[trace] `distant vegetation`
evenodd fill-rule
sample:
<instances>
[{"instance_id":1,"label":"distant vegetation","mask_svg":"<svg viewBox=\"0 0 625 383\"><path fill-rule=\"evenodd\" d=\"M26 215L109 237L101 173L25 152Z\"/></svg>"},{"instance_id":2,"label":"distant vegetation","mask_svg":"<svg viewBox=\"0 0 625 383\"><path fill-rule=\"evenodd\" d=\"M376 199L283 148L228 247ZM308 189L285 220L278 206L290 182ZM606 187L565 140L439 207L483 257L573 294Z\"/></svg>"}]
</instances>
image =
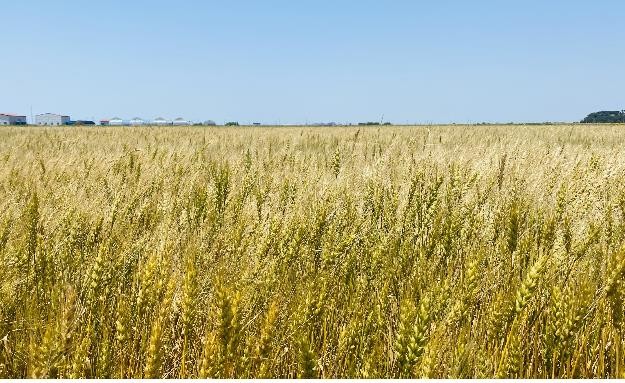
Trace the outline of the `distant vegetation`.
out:
<instances>
[{"instance_id":1,"label":"distant vegetation","mask_svg":"<svg viewBox=\"0 0 625 383\"><path fill-rule=\"evenodd\" d=\"M625 110L620 111L602 111L591 113L580 122L584 123L625 123Z\"/></svg>"},{"instance_id":2,"label":"distant vegetation","mask_svg":"<svg viewBox=\"0 0 625 383\"><path fill-rule=\"evenodd\" d=\"M226 121L225 126L239 126L239 123L237 122L227 122Z\"/></svg>"},{"instance_id":3,"label":"distant vegetation","mask_svg":"<svg viewBox=\"0 0 625 383\"><path fill-rule=\"evenodd\" d=\"M554 125L558 125L567 124L564 122L552 122L547 121L543 122L508 122L504 123L494 122L480 122L475 125L488 126L509 125L529 125L533 126Z\"/></svg>"},{"instance_id":4,"label":"distant vegetation","mask_svg":"<svg viewBox=\"0 0 625 383\"><path fill-rule=\"evenodd\" d=\"M373 122L369 121L367 122L359 122L358 125L361 126L368 126L383 125L387 126L392 124L389 122L383 122L385 123L377 122Z\"/></svg>"}]
</instances>

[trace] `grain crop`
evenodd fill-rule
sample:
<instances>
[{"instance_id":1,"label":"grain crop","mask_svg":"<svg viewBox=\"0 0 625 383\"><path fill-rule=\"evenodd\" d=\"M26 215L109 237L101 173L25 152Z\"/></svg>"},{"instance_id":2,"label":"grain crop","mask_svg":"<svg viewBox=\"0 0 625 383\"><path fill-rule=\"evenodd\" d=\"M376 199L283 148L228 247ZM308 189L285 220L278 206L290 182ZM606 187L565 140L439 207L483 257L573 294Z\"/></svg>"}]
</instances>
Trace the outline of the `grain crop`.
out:
<instances>
[{"instance_id":1,"label":"grain crop","mask_svg":"<svg viewBox=\"0 0 625 383\"><path fill-rule=\"evenodd\" d=\"M625 125L562 125L354 127L0 127L0 378L45 377L55 378L334 377L375 378L431 377L478 378L625 377Z\"/></svg>"}]
</instances>

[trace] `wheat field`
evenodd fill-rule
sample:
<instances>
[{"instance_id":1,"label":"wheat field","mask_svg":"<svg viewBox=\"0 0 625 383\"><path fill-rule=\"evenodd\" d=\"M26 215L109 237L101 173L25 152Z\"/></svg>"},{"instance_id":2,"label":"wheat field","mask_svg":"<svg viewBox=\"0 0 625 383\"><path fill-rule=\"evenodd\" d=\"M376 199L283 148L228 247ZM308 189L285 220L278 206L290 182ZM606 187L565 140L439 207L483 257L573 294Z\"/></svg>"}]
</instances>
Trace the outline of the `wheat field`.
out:
<instances>
[{"instance_id":1,"label":"wheat field","mask_svg":"<svg viewBox=\"0 0 625 383\"><path fill-rule=\"evenodd\" d=\"M63 128L12 127L0 128L0 378L41 377L370 377L625 377L624 307L625 245L625 125L552 125L542 126L289 127Z\"/></svg>"}]
</instances>

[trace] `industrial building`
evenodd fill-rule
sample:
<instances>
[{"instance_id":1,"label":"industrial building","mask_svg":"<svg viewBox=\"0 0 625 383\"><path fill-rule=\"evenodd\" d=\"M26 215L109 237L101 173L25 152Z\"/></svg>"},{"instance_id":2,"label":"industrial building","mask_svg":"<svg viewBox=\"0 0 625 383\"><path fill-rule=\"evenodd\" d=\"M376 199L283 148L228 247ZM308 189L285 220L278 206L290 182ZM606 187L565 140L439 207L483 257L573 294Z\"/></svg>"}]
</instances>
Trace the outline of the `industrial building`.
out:
<instances>
[{"instance_id":1,"label":"industrial building","mask_svg":"<svg viewBox=\"0 0 625 383\"><path fill-rule=\"evenodd\" d=\"M90 120L77 120L75 121L70 121L66 124L69 125L84 126L88 126L95 125L95 122Z\"/></svg>"},{"instance_id":2,"label":"industrial building","mask_svg":"<svg viewBox=\"0 0 625 383\"><path fill-rule=\"evenodd\" d=\"M192 124L188 121L182 118L176 118L173 122L172 124L176 126L183 126L190 125Z\"/></svg>"},{"instance_id":3,"label":"industrial building","mask_svg":"<svg viewBox=\"0 0 625 383\"><path fill-rule=\"evenodd\" d=\"M35 116L35 121L37 125L67 125L70 121L70 117L63 115L51 113L40 114Z\"/></svg>"},{"instance_id":4,"label":"industrial building","mask_svg":"<svg viewBox=\"0 0 625 383\"><path fill-rule=\"evenodd\" d=\"M9 114L0 114L0 125L26 125L27 121L26 120L26 116L22 116Z\"/></svg>"},{"instance_id":5,"label":"industrial building","mask_svg":"<svg viewBox=\"0 0 625 383\"><path fill-rule=\"evenodd\" d=\"M137 117L133 117L129 122L130 125L132 126L136 126L145 125L146 123L146 121L141 118Z\"/></svg>"},{"instance_id":6,"label":"industrial building","mask_svg":"<svg viewBox=\"0 0 625 383\"><path fill-rule=\"evenodd\" d=\"M123 120L121 118L117 117L114 117L109 120L108 121L108 125L113 126L121 126L125 124Z\"/></svg>"},{"instance_id":7,"label":"industrial building","mask_svg":"<svg viewBox=\"0 0 625 383\"><path fill-rule=\"evenodd\" d=\"M161 117L158 117L152 121L152 124L154 125L161 126L169 125L173 124L169 121Z\"/></svg>"}]
</instances>

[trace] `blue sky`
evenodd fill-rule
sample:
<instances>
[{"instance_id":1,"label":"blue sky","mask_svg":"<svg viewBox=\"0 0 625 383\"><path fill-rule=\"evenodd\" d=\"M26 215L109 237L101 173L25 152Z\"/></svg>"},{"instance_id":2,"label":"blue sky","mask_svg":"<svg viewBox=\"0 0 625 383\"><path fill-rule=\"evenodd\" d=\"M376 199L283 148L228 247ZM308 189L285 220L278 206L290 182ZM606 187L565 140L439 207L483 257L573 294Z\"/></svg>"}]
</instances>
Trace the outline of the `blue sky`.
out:
<instances>
[{"instance_id":1,"label":"blue sky","mask_svg":"<svg viewBox=\"0 0 625 383\"><path fill-rule=\"evenodd\" d=\"M324 121L353 122L383 119L397 123L429 123L497 121L575 121L596 110L625 109L625 1L432 1L302 0L230 1L154 0L67 1L0 0L3 15L0 38L3 53L0 62L0 112L29 113L58 112L80 119L139 116L148 119L159 116L197 120L297 123Z\"/></svg>"}]
</instances>

